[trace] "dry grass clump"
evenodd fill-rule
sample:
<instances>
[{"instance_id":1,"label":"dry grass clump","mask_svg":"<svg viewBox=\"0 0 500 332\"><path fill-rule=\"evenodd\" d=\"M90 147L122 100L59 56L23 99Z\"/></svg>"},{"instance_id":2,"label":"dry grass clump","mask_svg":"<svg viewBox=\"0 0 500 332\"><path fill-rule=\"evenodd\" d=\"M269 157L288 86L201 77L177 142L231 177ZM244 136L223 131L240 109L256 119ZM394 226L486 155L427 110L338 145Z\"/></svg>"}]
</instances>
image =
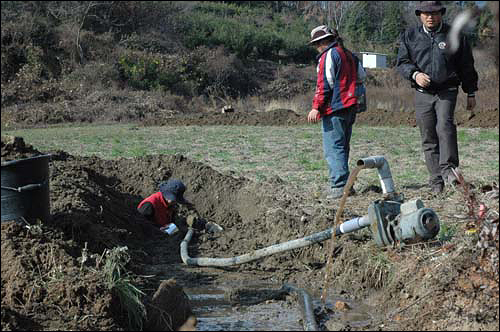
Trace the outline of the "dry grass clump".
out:
<instances>
[{"instance_id":1,"label":"dry grass clump","mask_svg":"<svg viewBox=\"0 0 500 332\"><path fill-rule=\"evenodd\" d=\"M144 305L141 300L141 296L145 295L144 293L132 284L130 279L124 272L126 271L125 266L130 259L127 252L127 247L117 247L110 250L106 249L104 254L105 258L105 263L103 267L104 276L107 282L108 288L112 291L116 292L119 298L122 309L126 310L130 329L131 328L141 330L146 316L146 310Z\"/></svg>"}]
</instances>

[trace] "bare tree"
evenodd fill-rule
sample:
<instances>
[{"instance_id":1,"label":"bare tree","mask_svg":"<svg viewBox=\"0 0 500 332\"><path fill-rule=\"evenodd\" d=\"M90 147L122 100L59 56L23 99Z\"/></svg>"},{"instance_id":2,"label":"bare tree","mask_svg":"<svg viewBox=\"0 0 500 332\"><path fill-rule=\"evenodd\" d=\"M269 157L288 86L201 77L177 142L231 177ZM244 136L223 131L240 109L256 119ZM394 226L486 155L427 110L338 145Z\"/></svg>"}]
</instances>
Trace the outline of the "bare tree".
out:
<instances>
[{"instance_id":1,"label":"bare tree","mask_svg":"<svg viewBox=\"0 0 500 332\"><path fill-rule=\"evenodd\" d=\"M79 57L79 61L82 65L85 61L83 50L80 43L80 38L81 32L84 27L85 23L90 19L95 20L93 21L98 22L107 27L111 30L114 27L123 27L131 22L119 22L119 18L115 20L112 16L112 10L116 7L122 5L122 3L125 8L127 6L127 2L112 1L89 1L83 3L87 3L82 13L76 38L76 47ZM129 15L128 21L132 21L132 15ZM95 9L99 7L98 11Z\"/></svg>"},{"instance_id":2,"label":"bare tree","mask_svg":"<svg viewBox=\"0 0 500 332\"><path fill-rule=\"evenodd\" d=\"M326 4L327 20L328 25L340 31L343 23L347 13L351 9L354 4L354 1L325 1Z\"/></svg>"},{"instance_id":3,"label":"bare tree","mask_svg":"<svg viewBox=\"0 0 500 332\"><path fill-rule=\"evenodd\" d=\"M83 15L82 16L81 22L77 33L76 42L76 46L79 56L79 60L82 65L84 62L84 56L82 48L80 44L80 35L86 18L91 8L96 5L95 3L91 2L89 2Z\"/></svg>"}]
</instances>

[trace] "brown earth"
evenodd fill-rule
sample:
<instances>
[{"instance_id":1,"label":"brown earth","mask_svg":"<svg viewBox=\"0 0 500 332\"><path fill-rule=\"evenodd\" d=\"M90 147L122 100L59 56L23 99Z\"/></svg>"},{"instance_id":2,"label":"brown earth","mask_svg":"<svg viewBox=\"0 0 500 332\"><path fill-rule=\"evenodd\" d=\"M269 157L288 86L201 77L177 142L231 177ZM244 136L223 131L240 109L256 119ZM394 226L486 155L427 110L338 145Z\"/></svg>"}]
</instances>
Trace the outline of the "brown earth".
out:
<instances>
[{"instance_id":1,"label":"brown earth","mask_svg":"<svg viewBox=\"0 0 500 332\"><path fill-rule=\"evenodd\" d=\"M285 109L276 109L274 110L265 112L263 111L223 113L214 112L210 113L186 114L170 114L166 116L160 115L153 118L149 118L142 122L146 125L257 125L261 126L266 125L276 126L287 125L301 125L307 123L306 114L299 114L293 110ZM357 115L356 124L372 126L407 126L416 127L415 112L402 112L379 109L377 110L370 110ZM494 110L476 110L472 113L468 111L456 111L456 124L461 127L472 127L491 128L498 127L499 119L499 113L497 109Z\"/></svg>"},{"instance_id":2,"label":"brown earth","mask_svg":"<svg viewBox=\"0 0 500 332\"><path fill-rule=\"evenodd\" d=\"M294 283L307 289L320 290L323 285L328 246L323 242L300 249L277 254L249 263L227 268L186 267L179 257L179 246L187 229L186 218L195 214L200 221L212 221L223 227L224 232L213 234L199 228L189 246L191 257L230 257L325 230L333 225L337 203L291 191L280 178L261 183L219 173L207 165L191 161L180 155L161 155L111 160L70 155L62 151L45 151L53 155L50 164L50 196L52 220L29 226L12 222L2 222L2 330L51 330L64 329L87 330L126 330L130 328L126 313L116 289L109 289L101 272L103 250L127 245L129 258L127 265L132 283L146 292L143 299L147 309L147 326L157 327L158 315L151 303L167 303L175 298L186 298L180 293L162 292L161 281L173 278L183 287L223 284L233 279L243 284L254 280ZM494 329L498 328L498 183L494 184L471 188L477 200L470 205L477 211L478 202L484 202L491 212L481 219L474 216L468 223L456 223L464 241L448 243L439 241L410 247L380 249L375 246L367 229L336 239L334 252L333 283L328 286L330 291L355 299L363 299L377 308L382 319L372 321L367 329L403 330ZM181 179L187 185L186 198L194 204L180 207L176 223L181 231L170 238L148 224L136 211L137 204L145 197L156 191L159 183L172 177ZM407 199L422 198L426 205L443 215L454 215L466 206L464 197L459 190L447 193L446 204L441 196L433 196L423 188L401 188ZM359 194L349 198L342 219L365 215L370 202L381 198L380 187L355 188ZM2 161L29 156L35 149L20 140L2 140ZM164 310L176 321L182 321L188 307L179 314L165 306ZM334 320L327 318L322 328L336 326ZM466 237L467 229L477 231ZM280 119L290 111L280 111ZM163 324L166 331L173 326Z\"/></svg>"},{"instance_id":3,"label":"brown earth","mask_svg":"<svg viewBox=\"0 0 500 332\"><path fill-rule=\"evenodd\" d=\"M274 109L270 111L245 111L236 109L235 112L225 113L218 111L198 110L177 111L161 109L157 106L150 106L145 110L139 109L135 111L136 104L115 106L111 103L101 107L100 111L89 109L85 109L77 107L67 108L61 106L41 107L30 106L30 110L20 111L16 108L9 107L2 111L2 125L12 128L18 128L33 127L67 123L136 122L142 125L150 126L165 125L256 125L263 126L302 125L307 123L307 114L288 109ZM393 111L385 109L369 109L368 111L358 114L356 121L357 125L378 126L407 126L416 127L415 111ZM485 128L494 128L499 126L499 109L477 109L472 112L459 109L455 113L456 124L460 127L474 128L478 127ZM125 108L121 111L117 111L117 109Z\"/></svg>"}]
</instances>

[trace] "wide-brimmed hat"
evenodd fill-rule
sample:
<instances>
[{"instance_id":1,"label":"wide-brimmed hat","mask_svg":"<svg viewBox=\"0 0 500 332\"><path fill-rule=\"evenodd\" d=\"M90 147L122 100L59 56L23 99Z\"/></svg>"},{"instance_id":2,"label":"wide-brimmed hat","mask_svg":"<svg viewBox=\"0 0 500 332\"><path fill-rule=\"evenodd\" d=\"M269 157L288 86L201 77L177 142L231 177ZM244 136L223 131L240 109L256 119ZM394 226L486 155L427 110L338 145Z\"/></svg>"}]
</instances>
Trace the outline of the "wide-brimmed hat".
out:
<instances>
[{"instance_id":1,"label":"wide-brimmed hat","mask_svg":"<svg viewBox=\"0 0 500 332\"><path fill-rule=\"evenodd\" d=\"M311 31L311 41L308 43L311 44L320 40L331 36L332 37L336 38L338 35L336 32L325 25L322 25L315 28Z\"/></svg>"},{"instance_id":2,"label":"wide-brimmed hat","mask_svg":"<svg viewBox=\"0 0 500 332\"><path fill-rule=\"evenodd\" d=\"M159 185L159 189L165 199L168 200L177 202L181 204L188 203L183 196L186 189L185 185L180 180L176 179L169 179L168 181L164 182Z\"/></svg>"},{"instance_id":3,"label":"wide-brimmed hat","mask_svg":"<svg viewBox=\"0 0 500 332\"><path fill-rule=\"evenodd\" d=\"M444 15L446 11L446 8L442 5L441 1L419 1L419 3L416 8L415 11L416 16L420 16L421 12L430 12L441 11L441 14Z\"/></svg>"}]
</instances>

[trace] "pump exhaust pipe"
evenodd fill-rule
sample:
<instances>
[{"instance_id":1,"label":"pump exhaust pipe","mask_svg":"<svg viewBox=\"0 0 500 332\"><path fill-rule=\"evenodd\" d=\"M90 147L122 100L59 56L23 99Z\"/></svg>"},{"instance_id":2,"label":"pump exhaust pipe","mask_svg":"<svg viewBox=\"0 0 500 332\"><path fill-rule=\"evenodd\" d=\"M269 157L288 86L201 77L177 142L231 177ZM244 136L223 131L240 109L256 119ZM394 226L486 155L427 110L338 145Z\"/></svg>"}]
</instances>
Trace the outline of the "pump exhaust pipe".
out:
<instances>
[{"instance_id":1,"label":"pump exhaust pipe","mask_svg":"<svg viewBox=\"0 0 500 332\"><path fill-rule=\"evenodd\" d=\"M374 156L370 157L364 158L357 161L357 166L361 168L361 169L366 168L377 168L378 172L379 179L381 183L382 189L384 194L393 193L395 192L395 186L392 177L389 165L385 157L381 156Z\"/></svg>"}]
</instances>

